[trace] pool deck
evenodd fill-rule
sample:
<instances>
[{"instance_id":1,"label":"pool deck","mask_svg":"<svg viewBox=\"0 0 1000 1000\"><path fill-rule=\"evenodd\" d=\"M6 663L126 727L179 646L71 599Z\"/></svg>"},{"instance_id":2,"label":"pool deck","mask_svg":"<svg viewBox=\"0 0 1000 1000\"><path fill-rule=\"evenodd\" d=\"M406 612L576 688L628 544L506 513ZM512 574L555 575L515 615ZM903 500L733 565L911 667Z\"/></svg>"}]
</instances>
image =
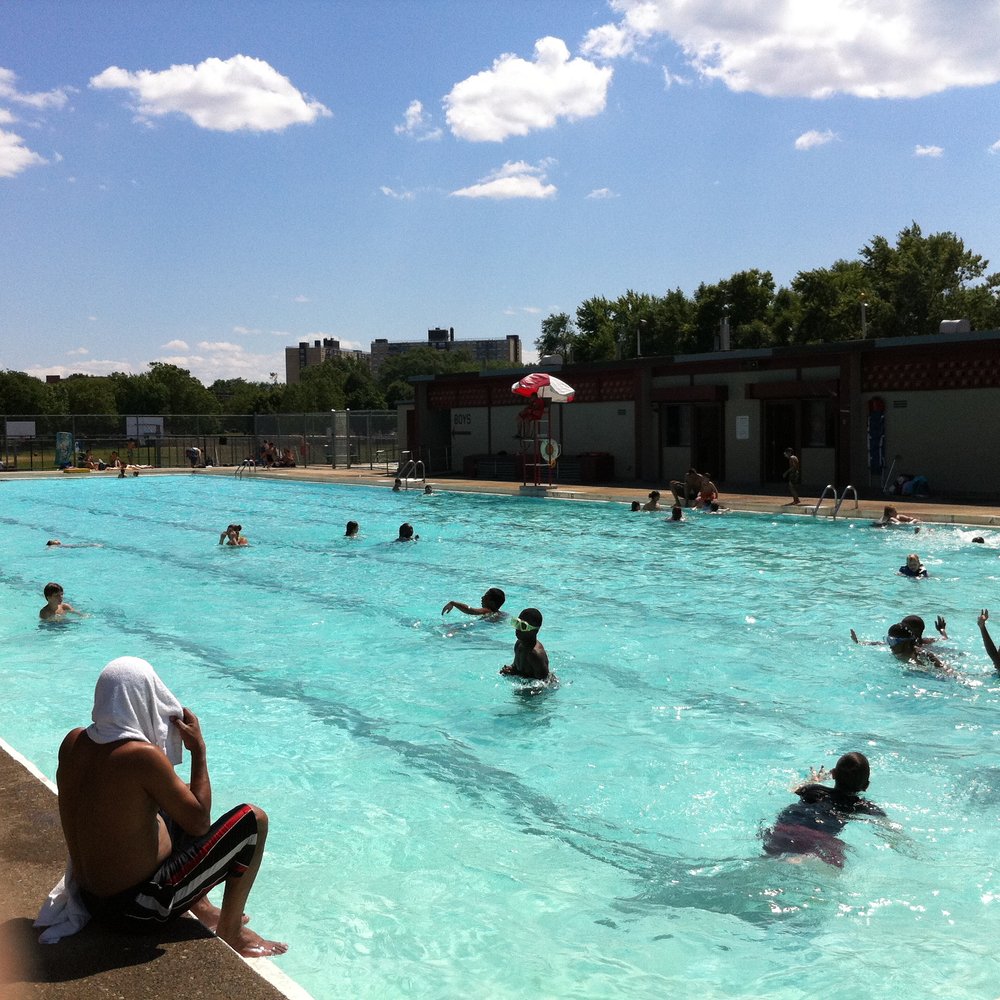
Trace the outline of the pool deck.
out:
<instances>
[{"instance_id":1,"label":"pool deck","mask_svg":"<svg viewBox=\"0 0 1000 1000\"><path fill-rule=\"evenodd\" d=\"M4 1000L73 1000L102 997L147 1000L199 998L203 1000L277 1000L286 995L300 1000L309 996L265 959L248 964L194 920L182 920L161 934L129 939L92 925L55 946L40 946L31 925L41 902L62 873L65 857L55 795L40 775L0 745L0 997ZM926 522L1000 526L1000 506L882 498L845 503L839 516L876 520L887 501ZM376 470L314 468L249 472L254 478L322 482L392 488L392 476ZM732 510L811 517L817 498L804 498L800 507L789 506L787 497L747 493L723 493L722 503ZM612 485L555 487L539 492L561 499L623 503L646 500L650 487ZM520 495L523 491L520 483L428 477L435 490ZM181 474L234 476L233 469L206 469L192 473L181 470L149 470L148 475ZM422 491L423 482L406 484L409 490ZM28 478L23 474L5 474L3 479ZM831 512L829 501L820 510L820 517ZM266 929L266 915L260 915L259 926Z\"/></svg>"}]
</instances>

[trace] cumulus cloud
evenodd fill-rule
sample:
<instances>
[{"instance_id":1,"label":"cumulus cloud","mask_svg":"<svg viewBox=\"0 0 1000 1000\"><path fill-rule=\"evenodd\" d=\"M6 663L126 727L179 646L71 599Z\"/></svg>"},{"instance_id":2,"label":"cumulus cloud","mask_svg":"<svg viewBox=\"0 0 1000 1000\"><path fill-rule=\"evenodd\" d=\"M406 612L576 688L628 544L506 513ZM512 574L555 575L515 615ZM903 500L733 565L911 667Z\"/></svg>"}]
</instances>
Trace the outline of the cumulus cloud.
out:
<instances>
[{"instance_id":1,"label":"cumulus cloud","mask_svg":"<svg viewBox=\"0 0 1000 1000\"><path fill-rule=\"evenodd\" d=\"M1000 139L999 139L989 147L988 146L988 151L992 154L1000 154Z\"/></svg>"},{"instance_id":2,"label":"cumulus cloud","mask_svg":"<svg viewBox=\"0 0 1000 1000\"><path fill-rule=\"evenodd\" d=\"M32 166L43 165L47 163L46 159L26 146L21 136L15 133L0 129L0 178L12 177Z\"/></svg>"},{"instance_id":3,"label":"cumulus cloud","mask_svg":"<svg viewBox=\"0 0 1000 1000\"><path fill-rule=\"evenodd\" d=\"M534 61L528 61L512 54L501 55L491 67L456 84L444 100L448 125L456 137L470 141L502 141L511 136L521 136L554 126L560 118L572 121L593 116L603 111L613 70L580 58L571 58L566 44L558 38L546 37L535 42Z\"/></svg>"},{"instance_id":4,"label":"cumulus cloud","mask_svg":"<svg viewBox=\"0 0 1000 1000\"><path fill-rule=\"evenodd\" d=\"M162 350L175 351L186 351L189 349L189 345L184 340L174 339L160 346Z\"/></svg>"},{"instance_id":5,"label":"cumulus cloud","mask_svg":"<svg viewBox=\"0 0 1000 1000\"><path fill-rule=\"evenodd\" d=\"M265 61L244 55L237 55L225 60L210 58L197 65L176 65L162 71L143 70L131 72L113 65L90 79L90 87L97 89L122 89L131 92L136 100L136 112L140 121L148 122L156 118L174 113L187 115L198 126L210 130L228 132L243 130L258 132L280 131L293 124L308 124L331 114L327 108L303 94Z\"/></svg>"},{"instance_id":6,"label":"cumulus cloud","mask_svg":"<svg viewBox=\"0 0 1000 1000\"><path fill-rule=\"evenodd\" d=\"M0 100L13 102L37 109L58 108L64 107L68 100L68 88L59 88L45 92L27 93L19 91L16 85L17 75L11 70L0 66Z\"/></svg>"},{"instance_id":7,"label":"cumulus cloud","mask_svg":"<svg viewBox=\"0 0 1000 1000\"><path fill-rule=\"evenodd\" d=\"M69 350L67 353L68 356L85 356L90 354L90 351L84 347L80 347L75 349Z\"/></svg>"},{"instance_id":8,"label":"cumulus cloud","mask_svg":"<svg viewBox=\"0 0 1000 1000\"><path fill-rule=\"evenodd\" d=\"M611 59L632 53L651 40L666 36L679 46L687 63L705 80L720 80L728 89L779 97L824 97L842 93L864 98L915 98L957 87L986 86L1000 81L1000 60L994 40L1000 35L1000 5L932 0L777 0L767 4L748 5L744 0L610 0L620 20L590 31L582 47L584 53Z\"/></svg>"},{"instance_id":9,"label":"cumulus cloud","mask_svg":"<svg viewBox=\"0 0 1000 1000\"><path fill-rule=\"evenodd\" d=\"M523 161L513 162L509 161L473 185L451 192L452 197L485 198L497 200L505 200L518 198L539 199L547 199L555 196L557 189L554 185L547 183L546 171L549 161L535 167Z\"/></svg>"},{"instance_id":10,"label":"cumulus cloud","mask_svg":"<svg viewBox=\"0 0 1000 1000\"><path fill-rule=\"evenodd\" d=\"M588 199L595 200L599 200L617 198L618 196L612 189L605 187L602 188L594 189L585 197Z\"/></svg>"},{"instance_id":11,"label":"cumulus cloud","mask_svg":"<svg viewBox=\"0 0 1000 1000\"><path fill-rule=\"evenodd\" d=\"M914 150L914 156L921 157L940 158L944 153L943 147L932 145L921 145L917 144Z\"/></svg>"},{"instance_id":12,"label":"cumulus cloud","mask_svg":"<svg viewBox=\"0 0 1000 1000\"><path fill-rule=\"evenodd\" d=\"M303 304L311 302L310 298L303 294L295 295L292 301L299 304Z\"/></svg>"},{"instance_id":13,"label":"cumulus cloud","mask_svg":"<svg viewBox=\"0 0 1000 1000\"><path fill-rule=\"evenodd\" d=\"M797 137L794 143L794 148L801 151L808 150L827 144L839 138L837 134L830 130L819 131L817 130L810 130Z\"/></svg>"},{"instance_id":14,"label":"cumulus cloud","mask_svg":"<svg viewBox=\"0 0 1000 1000\"><path fill-rule=\"evenodd\" d=\"M394 134L407 136L419 141L436 140L441 138L444 130L433 125L419 100L412 100L406 110L403 123L394 126Z\"/></svg>"},{"instance_id":15,"label":"cumulus cloud","mask_svg":"<svg viewBox=\"0 0 1000 1000\"><path fill-rule=\"evenodd\" d=\"M406 190L397 190L384 185L380 187L381 193L388 197L398 200L413 200L415 196L414 192Z\"/></svg>"}]
</instances>

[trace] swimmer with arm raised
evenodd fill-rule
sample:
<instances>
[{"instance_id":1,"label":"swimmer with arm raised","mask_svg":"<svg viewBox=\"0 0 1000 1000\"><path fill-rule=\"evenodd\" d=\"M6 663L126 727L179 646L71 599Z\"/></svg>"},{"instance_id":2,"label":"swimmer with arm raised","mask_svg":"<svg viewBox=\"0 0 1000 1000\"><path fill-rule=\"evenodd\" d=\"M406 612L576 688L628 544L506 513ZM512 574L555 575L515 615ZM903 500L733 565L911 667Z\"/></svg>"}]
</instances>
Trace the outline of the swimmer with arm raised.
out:
<instances>
[{"instance_id":1,"label":"swimmer with arm raised","mask_svg":"<svg viewBox=\"0 0 1000 1000\"><path fill-rule=\"evenodd\" d=\"M1000 673L1000 654L989 632L986 624L989 617L988 609L983 608L977 620L985 650L987 654L990 658L996 670Z\"/></svg>"},{"instance_id":2,"label":"swimmer with arm raised","mask_svg":"<svg viewBox=\"0 0 1000 1000\"><path fill-rule=\"evenodd\" d=\"M481 597L481 607L476 608L459 601L448 601L442 609L442 615L446 614L455 608L466 615L479 617L493 621L501 621L505 614L500 610L505 600L505 594L503 590L496 587L491 587Z\"/></svg>"}]
</instances>

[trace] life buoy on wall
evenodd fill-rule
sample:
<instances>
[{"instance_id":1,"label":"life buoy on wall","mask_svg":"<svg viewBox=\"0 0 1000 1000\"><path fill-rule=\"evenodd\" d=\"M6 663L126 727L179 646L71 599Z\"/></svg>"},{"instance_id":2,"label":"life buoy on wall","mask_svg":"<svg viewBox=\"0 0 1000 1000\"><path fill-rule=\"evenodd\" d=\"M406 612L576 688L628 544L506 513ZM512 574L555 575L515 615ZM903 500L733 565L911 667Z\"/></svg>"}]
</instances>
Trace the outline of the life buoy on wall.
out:
<instances>
[{"instance_id":1,"label":"life buoy on wall","mask_svg":"<svg viewBox=\"0 0 1000 1000\"><path fill-rule=\"evenodd\" d=\"M554 466L561 452L561 448L557 442L547 438L539 443L539 454L550 466Z\"/></svg>"}]
</instances>

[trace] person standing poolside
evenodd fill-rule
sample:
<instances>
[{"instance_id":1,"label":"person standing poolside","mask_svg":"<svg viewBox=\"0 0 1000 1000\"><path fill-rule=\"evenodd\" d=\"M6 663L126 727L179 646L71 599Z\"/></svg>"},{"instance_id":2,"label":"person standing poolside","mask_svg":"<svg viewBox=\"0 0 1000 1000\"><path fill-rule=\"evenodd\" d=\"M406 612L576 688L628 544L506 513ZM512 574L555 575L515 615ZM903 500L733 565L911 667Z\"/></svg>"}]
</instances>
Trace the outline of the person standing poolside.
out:
<instances>
[{"instance_id":1,"label":"person standing poolside","mask_svg":"<svg viewBox=\"0 0 1000 1000\"><path fill-rule=\"evenodd\" d=\"M243 925L244 908L262 860L268 827L267 813L253 804L238 805L211 824L212 793L206 758L206 747L198 718L171 694L148 662L135 657L121 657L108 663L96 681L92 726L70 730L60 748L57 775L59 813L72 868L69 878L92 917L118 931L142 931L168 922L190 910L212 925L218 936L244 957L261 957L285 953L287 944L266 940ZM181 742L191 755L190 783L183 782L173 768L181 759ZM225 882L222 909L216 910L206 899L209 889ZM36 925L49 926L58 922L45 905Z\"/></svg>"},{"instance_id":2,"label":"person standing poolside","mask_svg":"<svg viewBox=\"0 0 1000 1000\"><path fill-rule=\"evenodd\" d=\"M459 601L448 601L442 609L442 615L449 613L452 609L456 609L467 615L481 617L493 621L501 621L504 615L501 608L505 600L505 594L502 589L494 587L487 590L481 597L481 607L474 608L469 605Z\"/></svg>"},{"instance_id":3,"label":"person standing poolside","mask_svg":"<svg viewBox=\"0 0 1000 1000\"><path fill-rule=\"evenodd\" d=\"M540 680L549 686L558 683L555 674L550 671L547 653L543 645L538 639L538 633L543 621L541 612L533 608L523 609L517 618L510 619L516 631L516 640L513 652L513 662L500 670L500 675L515 676L531 680Z\"/></svg>"},{"instance_id":4,"label":"person standing poolside","mask_svg":"<svg viewBox=\"0 0 1000 1000\"><path fill-rule=\"evenodd\" d=\"M73 614L83 617L82 613L76 610L71 604L63 601L64 589L59 583L49 582L43 589L43 595L46 599L46 605L39 610L39 618L43 620L54 620L63 618L67 614Z\"/></svg>"},{"instance_id":5,"label":"person standing poolside","mask_svg":"<svg viewBox=\"0 0 1000 1000\"><path fill-rule=\"evenodd\" d=\"M783 476L788 482L790 493L792 497L790 505L797 505L801 503L798 491L801 475L800 463L798 458L794 453L792 447L787 447L783 453L788 462L788 467Z\"/></svg>"},{"instance_id":6,"label":"person standing poolside","mask_svg":"<svg viewBox=\"0 0 1000 1000\"><path fill-rule=\"evenodd\" d=\"M859 816L881 818L886 815L882 809L858 794L868 788L870 781L870 764L860 751L842 755L829 775L834 779L834 788L818 783L828 777L824 769L811 775L812 780L799 785L794 791L800 801L784 809L777 817L774 826L764 832L764 853L773 857L786 855L813 856L835 867L842 868L845 860L845 843L837 836L851 819Z\"/></svg>"},{"instance_id":7,"label":"person standing poolside","mask_svg":"<svg viewBox=\"0 0 1000 1000\"><path fill-rule=\"evenodd\" d=\"M986 653L990 658L996 670L1000 673L1000 655L987 627L987 623L989 616L988 609L982 609L977 621Z\"/></svg>"}]
</instances>

